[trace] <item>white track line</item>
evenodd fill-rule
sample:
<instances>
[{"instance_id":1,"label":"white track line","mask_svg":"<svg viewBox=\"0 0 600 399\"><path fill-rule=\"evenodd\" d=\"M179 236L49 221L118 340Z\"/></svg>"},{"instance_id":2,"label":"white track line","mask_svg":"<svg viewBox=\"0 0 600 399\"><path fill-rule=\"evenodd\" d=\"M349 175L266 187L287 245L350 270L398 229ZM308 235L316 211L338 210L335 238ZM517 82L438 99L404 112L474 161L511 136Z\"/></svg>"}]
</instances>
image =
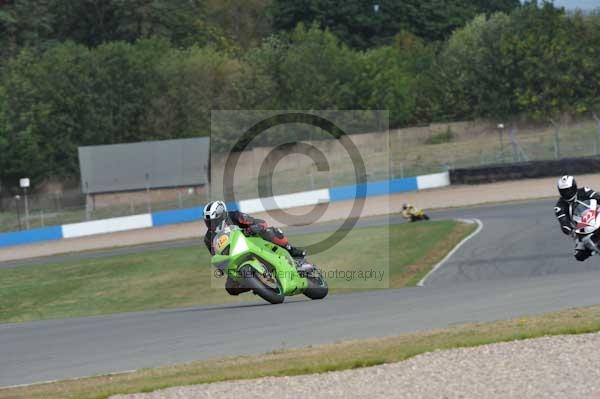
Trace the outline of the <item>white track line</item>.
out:
<instances>
[{"instance_id":1,"label":"white track line","mask_svg":"<svg viewBox=\"0 0 600 399\"><path fill-rule=\"evenodd\" d=\"M478 219L455 219L458 221L469 223L476 223L478 226L476 230L466 237L456 246L439 262L435 266L425 277L418 282L417 286L422 287L427 279L447 262L449 258L469 240L477 235L481 231L483 227L483 223Z\"/></svg>"}]
</instances>

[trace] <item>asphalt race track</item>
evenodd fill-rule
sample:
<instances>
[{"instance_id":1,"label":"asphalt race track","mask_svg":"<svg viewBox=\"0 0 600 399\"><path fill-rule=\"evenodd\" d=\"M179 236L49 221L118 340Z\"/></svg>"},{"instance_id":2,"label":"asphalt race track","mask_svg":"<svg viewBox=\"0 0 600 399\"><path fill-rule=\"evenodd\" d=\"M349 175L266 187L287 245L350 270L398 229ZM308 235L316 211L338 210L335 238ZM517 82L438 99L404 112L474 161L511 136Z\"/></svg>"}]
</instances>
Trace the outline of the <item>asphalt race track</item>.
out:
<instances>
[{"instance_id":1,"label":"asphalt race track","mask_svg":"<svg viewBox=\"0 0 600 399\"><path fill-rule=\"evenodd\" d=\"M251 304L203 307L76 319L44 321L18 324L0 324L0 386L5 386L123 371L230 355L257 353L286 348L333 342L345 339L392 335L471 322L504 319L572 307L600 305L600 259L596 257L581 264L572 258L572 242L561 233L553 216L553 202L545 200L520 204L498 205L432 212L433 219L449 218L478 218L484 224L481 232L463 245L444 265L427 279L424 287L330 296L322 301L311 301L300 298L287 299L285 305L273 306L258 302ZM171 243L139 247L145 250L173 245L200 245L195 240L184 243ZM387 217L362 220L361 225L373 225L388 222ZM12 263L3 267L23 267L26 263ZM112 252L104 251L90 256L109 256ZM332 229L331 224L316 229ZM310 231L304 227L295 233Z\"/></svg>"}]
</instances>

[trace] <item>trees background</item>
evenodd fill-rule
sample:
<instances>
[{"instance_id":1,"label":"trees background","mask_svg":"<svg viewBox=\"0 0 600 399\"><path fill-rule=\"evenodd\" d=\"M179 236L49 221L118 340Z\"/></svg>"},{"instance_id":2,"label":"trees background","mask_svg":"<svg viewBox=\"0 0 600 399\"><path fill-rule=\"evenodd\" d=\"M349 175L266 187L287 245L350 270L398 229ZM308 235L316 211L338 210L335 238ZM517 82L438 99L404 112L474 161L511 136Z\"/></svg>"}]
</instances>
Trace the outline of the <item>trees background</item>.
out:
<instances>
[{"instance_id":1,"label":"trees background","mask_svg":"<svg viewBox=\"0 0 600 399\"><path fill-rule=\"evenodd\" d=\"M389 109L392 127L440 121L476 118L503 118L519 115L544 121L566 112L584 114L600 102L600 13L570 14L546 2L529 2L521 6L518 0L405 0L380 0L372 4L357 0L225 0L0 0L0 182L10 187L25 173L37 180L78 176L77 146L209 135L211 109Z\"/></svg>"}]
</instances>

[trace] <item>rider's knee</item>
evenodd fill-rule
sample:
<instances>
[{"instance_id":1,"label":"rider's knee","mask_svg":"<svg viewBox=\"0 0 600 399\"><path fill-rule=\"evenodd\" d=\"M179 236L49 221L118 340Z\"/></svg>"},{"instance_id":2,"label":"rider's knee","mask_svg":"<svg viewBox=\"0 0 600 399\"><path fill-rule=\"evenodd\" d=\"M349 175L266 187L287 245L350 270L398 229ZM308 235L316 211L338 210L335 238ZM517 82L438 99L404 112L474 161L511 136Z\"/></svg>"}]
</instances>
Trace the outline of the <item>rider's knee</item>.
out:
<instances>
[{"instance_id":1,"label":"rider's knee","mask_svg":"<svg viewBox=\"0 0 600 399\"><path fill-rule=\"evenodd\" d=\"M575 259L578 261L583 261L587 259L587 258L591 256L592 255L587 252L589 251L576 251L574 254Z\"/></svg>"}]
</instances>

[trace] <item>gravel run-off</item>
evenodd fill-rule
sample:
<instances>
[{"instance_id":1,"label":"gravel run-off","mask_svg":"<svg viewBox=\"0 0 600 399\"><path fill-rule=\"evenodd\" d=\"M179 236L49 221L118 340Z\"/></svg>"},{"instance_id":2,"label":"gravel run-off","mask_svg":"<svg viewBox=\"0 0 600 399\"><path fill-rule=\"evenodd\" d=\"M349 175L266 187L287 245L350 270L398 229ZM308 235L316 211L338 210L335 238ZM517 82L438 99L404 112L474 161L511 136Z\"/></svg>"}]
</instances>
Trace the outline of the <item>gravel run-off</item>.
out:
<instances>
[{"instance_id":1,"label":"gravel run-off","mask_svg":"<svg viewBox=\"0 0 600 399\"><path fill-rule=\"evenodd\" d=\"M547 337L467 348L426 353L402 362L345 371L290 377L274 377L171 388L150 393L117 396L111 399L250 398L364 398L553 398L600 398L600 333Z\"/></svg>"}]
</instances>

